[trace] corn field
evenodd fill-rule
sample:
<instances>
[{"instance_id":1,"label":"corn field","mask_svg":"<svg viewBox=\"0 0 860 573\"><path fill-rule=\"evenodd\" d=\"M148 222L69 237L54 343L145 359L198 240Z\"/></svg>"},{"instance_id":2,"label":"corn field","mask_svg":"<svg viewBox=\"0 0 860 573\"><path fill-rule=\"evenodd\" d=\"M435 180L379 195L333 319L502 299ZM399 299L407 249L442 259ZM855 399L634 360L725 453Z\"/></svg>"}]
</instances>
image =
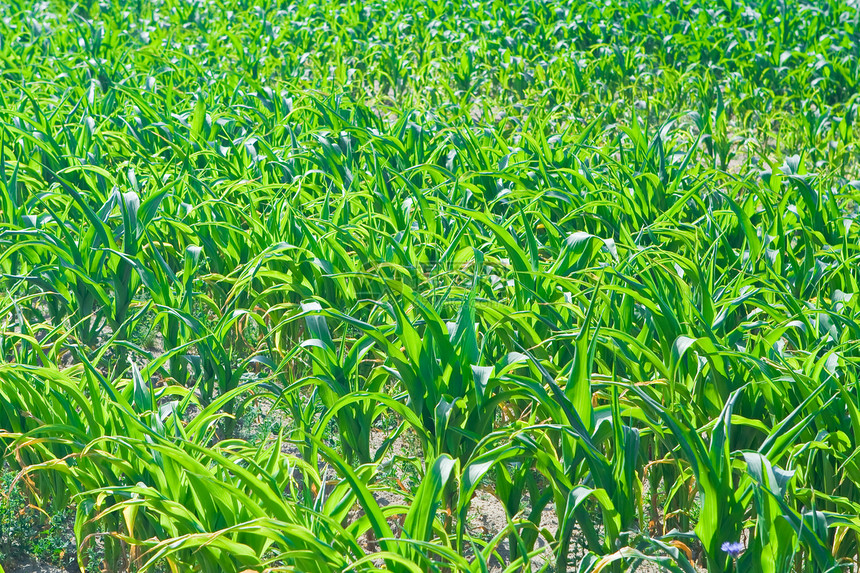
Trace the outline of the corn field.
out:
<instances>
[{"instance_id":1,"label":"corn field","mask_svg":"<svg viewBox=\"0 0 860 573\"><path fill-rule=\"evenodd\" d=\"M38 516L32 533L64 511L73 548L70 572L375 572L858 572L860 562L860 5L856 0L277 0L39 0L8 0L0 5L0 445L4 500L18 494ZM15 559L0 545L0 571Z\"/></svg>"}]
</instances>

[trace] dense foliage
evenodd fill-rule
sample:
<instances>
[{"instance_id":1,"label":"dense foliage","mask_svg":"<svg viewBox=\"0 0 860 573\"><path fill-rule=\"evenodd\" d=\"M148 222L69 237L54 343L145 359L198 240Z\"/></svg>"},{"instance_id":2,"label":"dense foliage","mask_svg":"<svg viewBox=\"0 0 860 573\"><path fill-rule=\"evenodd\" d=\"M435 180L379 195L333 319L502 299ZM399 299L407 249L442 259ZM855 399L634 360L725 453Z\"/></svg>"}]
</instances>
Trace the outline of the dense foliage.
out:
<instances>
[{"instance_id":1,"label":"dense foliage","mask_svg":"<svg viewBox=\"0 0 860 573\"><path fill-rule=\"evenodd\" d=\"M501 0L466 3L438 0L334 1L173 0L69 2L0 2L0 453L14 490L50 515L72 510L81 569L203 571L624 571L650 561L670 571L838 571L860 560L860 281L858 147L860 8L849 0ZM477 499L502 507L504 517L495 529L474 527Z\"/></svg>"}]
</instances>

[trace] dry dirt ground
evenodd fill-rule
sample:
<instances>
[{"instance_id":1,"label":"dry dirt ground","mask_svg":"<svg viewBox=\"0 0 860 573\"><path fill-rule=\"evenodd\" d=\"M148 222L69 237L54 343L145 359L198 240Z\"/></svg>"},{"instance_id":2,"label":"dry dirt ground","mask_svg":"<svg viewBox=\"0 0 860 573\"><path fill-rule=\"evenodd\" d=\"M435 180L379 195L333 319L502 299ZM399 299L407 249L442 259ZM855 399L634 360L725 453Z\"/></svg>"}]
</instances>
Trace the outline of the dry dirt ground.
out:
<instances>
[{"instance_id":1,"label":"dry dirt ground","mask_svg":"<svg viewBox=\"0 0 860 573\"><path fill-rule=\"evenodd\" d=\"M5 573L71 573L64 569L51 565L44 564L34 560L30 559L24 561L19 561L11 564L3 563Z\"/></svg>"}]
</instances>

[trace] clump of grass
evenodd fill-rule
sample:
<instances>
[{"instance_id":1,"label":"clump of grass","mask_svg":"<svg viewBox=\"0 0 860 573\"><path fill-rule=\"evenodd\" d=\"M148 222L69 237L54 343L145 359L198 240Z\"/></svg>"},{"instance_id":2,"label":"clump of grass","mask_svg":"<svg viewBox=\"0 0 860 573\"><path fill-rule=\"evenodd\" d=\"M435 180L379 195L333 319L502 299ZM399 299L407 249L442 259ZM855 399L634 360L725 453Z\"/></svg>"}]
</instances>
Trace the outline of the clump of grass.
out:
<instances>
[{"instance_id":1,"label":"clump of grass","mask_svg":"<svg viewBox=\"0 0 860 573\"><path fill-rule=\"evenodd\" d=\"M66 508L49 514L33 505L24 492L20 482L15 482L15 473L7 471L0 476L0 486L4 495L0 498L0 546L2 550L0 562L13 563L32 555L41 562L65 567L75 562L75 544L70 524L72 517L70 510Z\"/></svg>"}]
</instances>

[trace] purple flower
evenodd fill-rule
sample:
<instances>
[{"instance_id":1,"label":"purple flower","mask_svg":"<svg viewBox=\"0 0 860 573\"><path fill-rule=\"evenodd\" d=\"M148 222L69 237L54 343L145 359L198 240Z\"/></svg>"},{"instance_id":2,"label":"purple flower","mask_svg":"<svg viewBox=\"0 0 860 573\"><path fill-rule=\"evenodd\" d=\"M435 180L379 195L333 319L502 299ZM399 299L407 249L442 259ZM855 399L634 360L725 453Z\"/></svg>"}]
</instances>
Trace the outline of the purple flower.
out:
<instances>
[{"instance_id":1,"label":"purple flower","mask_svg":"<svg viewBox=\"0 0 860 573\"><path fill-rule=\"evenodd\" d=\"M744 548L743 544L740 542L724 542L721 546L721 550L726 553L734 559L735 559L743 552Z\"/></svg>"}]
</instances>

